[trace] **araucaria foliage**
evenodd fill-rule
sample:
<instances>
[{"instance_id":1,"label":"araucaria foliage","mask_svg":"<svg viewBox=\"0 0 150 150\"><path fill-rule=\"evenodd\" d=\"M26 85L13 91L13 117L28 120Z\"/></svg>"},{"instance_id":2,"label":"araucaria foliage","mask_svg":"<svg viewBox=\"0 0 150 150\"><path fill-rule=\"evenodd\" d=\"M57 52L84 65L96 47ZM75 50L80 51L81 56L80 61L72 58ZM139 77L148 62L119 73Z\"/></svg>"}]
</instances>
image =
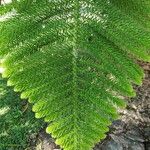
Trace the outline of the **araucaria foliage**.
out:
<instances>
[{"instance_id":1,"label":"araucaria foliage","mask_svg":"<svg viewBox=\"0 0 150 150\"><path fill-rule=\"evenodd\" d=\"M4 69L3 76L8 78L8 85L14 86L15 91L21 92L21 98L29 98L29 102L33 103L33 110L38 118L44 117L45 121L48 122L47 132L51 133L52 137L56 138L56 143L60 145L64 150L89 150L101 139L105 138L108 127L114 119L118 117L117 109L125 106L124 96L130 97L135 96L135 92L132 87L132 83L140 85L144 74L141 68L137 65L136 60L141 60L150 61L149 51L150 49L150 0L13 0L13 2L7 5L2 5L0 8L1 19L0 26L0 46L1 66Z\"/></svg>"}]
</instances>

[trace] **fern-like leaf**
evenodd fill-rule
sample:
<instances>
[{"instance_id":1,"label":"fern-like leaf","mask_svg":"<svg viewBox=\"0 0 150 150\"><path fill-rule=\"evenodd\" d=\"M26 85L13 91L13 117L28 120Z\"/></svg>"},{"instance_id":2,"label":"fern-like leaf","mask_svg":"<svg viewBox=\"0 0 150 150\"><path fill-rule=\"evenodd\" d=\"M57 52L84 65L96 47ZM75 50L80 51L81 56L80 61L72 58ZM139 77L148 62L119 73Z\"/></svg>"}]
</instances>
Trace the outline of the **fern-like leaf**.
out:
<instances>
[{"instance_id":1,"label":"fern-like leaf","mask_svg":"<svg viewBox=\"0 0 150 150\"><path fill-rule=\"evenodd\" d=\"M0 39L0 53L2 60L1 65L4 69L3 76L8 78L8 85L14 86L15 91L22 92L21 97L28 98L30 102L34 104L33 109L36 113L37 118L44 117L46 122L48 122L47 132L52 134L58 144L65 150L86 150L90 149L101 139L105 138L108 127L114 119L118 117L117 109L125 106L124 96L135 97L135 92L132 87L132 83L140 85L144 75L142 70L136 63L136 59L150 61L149 51L150 47L150 1L148 0L63 0L22 0L20 1L14 0L13 3L0 7L1 20L0 27L1 32Z\"/></svg>"}]
</instances>

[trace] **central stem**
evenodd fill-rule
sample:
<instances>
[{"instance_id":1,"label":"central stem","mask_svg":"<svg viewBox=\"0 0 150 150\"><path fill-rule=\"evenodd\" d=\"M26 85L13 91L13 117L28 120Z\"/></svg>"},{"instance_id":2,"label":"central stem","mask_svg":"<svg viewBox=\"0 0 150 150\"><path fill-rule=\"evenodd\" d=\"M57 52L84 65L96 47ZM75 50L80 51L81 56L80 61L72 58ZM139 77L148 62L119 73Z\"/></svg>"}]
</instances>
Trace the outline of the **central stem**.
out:
<instances>
[{"instance_id":1,"label":"central stem","mask_svg":"<svg viewBox=\"0 0 150 150\"><path fill-rule=\"evenodd\" d=\"M77 135L79 134L78 131L78 113L79 109L78 102L78 92L77 87L78 89L77 80L77 66L78 50L78 46L79 42L78 41L79 27L79 23L80 11L79 13L80 9L79 0L76 0L75 3L74 20L75 18L75 27L73 41L73 61L72 59L73 63L73 97L74 95L73 100L74 98L73 102L74 112L73 118L74 116L74 138L75 150L79 148L78 145L79 141L78 141L79 139Z\"/></svg>"}]
</instances>

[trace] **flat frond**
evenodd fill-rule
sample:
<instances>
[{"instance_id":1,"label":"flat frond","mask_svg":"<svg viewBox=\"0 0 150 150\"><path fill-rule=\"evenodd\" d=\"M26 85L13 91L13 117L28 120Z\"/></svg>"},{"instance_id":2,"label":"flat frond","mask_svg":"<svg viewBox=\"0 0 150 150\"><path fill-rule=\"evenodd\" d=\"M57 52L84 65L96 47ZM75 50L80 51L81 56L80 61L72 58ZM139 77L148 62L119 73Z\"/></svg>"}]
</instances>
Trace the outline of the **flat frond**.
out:
<instances>
[{"instance_id":1,"label":"flat frond","mask_svg":"<svg viewBox=\"0 0 150 150\"><path fill-rule=\"evenodd\" d=\"M29 98L29 102L33 103L33 110L36 114L37 119L43 117L48 124L47 132L52 134L52 137L56 138L56 143L60 145L64 150L87 150L92 148L96 143L105 138L108 127L114 119L118 118L117 108L124 108L126 104L124 97L132 97L136 95L131 84L141 85L144 74L142 69L137 65L136 60L150 61L150 57L149 53L150 47L150 5L149 0L125 0L39 0L24 0L20 1L14 0L12 4L0 7L1 20L0 25L0 50L1 66L4 70L2 76L8 78L8 85L14 86L15 91L21 92L21 98ZM8 12L13 15L7 17Z\"/></svg>"}]
</instances>

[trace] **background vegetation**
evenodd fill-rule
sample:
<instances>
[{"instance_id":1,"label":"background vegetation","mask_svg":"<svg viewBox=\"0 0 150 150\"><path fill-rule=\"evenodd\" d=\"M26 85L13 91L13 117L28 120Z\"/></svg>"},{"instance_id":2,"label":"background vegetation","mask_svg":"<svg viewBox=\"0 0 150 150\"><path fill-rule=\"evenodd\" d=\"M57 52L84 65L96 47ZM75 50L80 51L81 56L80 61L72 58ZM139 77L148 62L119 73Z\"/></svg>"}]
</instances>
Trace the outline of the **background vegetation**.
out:
<instances>
[{"instance_id":1,"label":"background vegetation","mask_svg":"<svg viewBox=\"0 0 150 150\"><path fill-rule=\"evenodd\" d=\"M0 150L19 150L30 149L29 145L30 143L30 139L33 143L32 139L33 135L35 137L40 129L43 127L43 124L41 120L37 119L35 119L34 114L31 110L31 106L24 100L24 101L19 98L19 94L17 94L13 91L11 87L7 87L6 85L6 81L0 77Z\"/></svg>"}]
</instances>

